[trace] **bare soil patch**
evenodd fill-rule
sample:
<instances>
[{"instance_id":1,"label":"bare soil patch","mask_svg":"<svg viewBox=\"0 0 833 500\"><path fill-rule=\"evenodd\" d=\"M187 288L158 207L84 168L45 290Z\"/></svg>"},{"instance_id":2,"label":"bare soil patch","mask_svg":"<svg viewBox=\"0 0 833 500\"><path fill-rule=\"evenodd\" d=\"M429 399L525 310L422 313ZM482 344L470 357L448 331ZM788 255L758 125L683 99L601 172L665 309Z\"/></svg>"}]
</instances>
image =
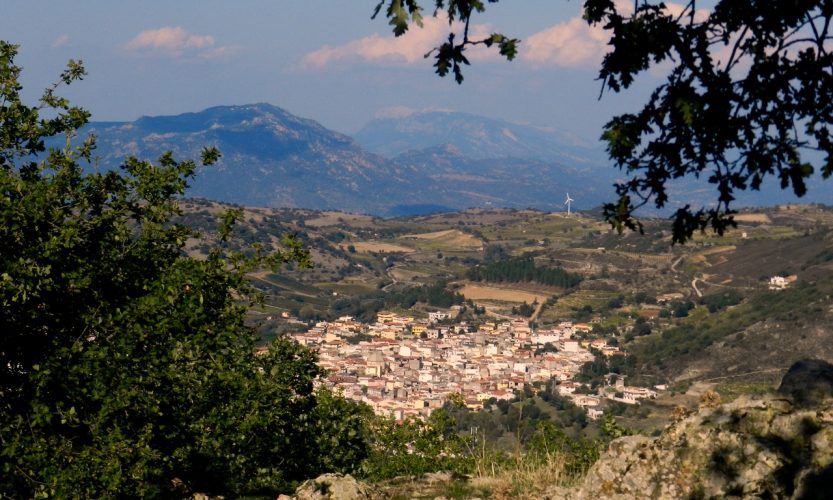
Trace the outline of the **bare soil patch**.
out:
<instances>
[{"instance_id":1,"label":"bare soil patch","mask_svg":"<svg viewBox=\"0 0 833 500\"><path fill-rule=\"evenodd\" d=\"M759 223L771 223L772 221L767 214L759 213L751 213L747 214L740 214L734 215L734 220L738 222Z\"/></svg>"},{"instance_id":2,"label":"bare soil patch","mask_svg":"<svg viewBox=\"0 0 833 500\"><path fill-rule=\"evenodd\" d=\"M455 229L416 234L405 235L404 238L427 241L444 247L456 249L479 249L483 244L480 240L471 235Z\"/></svg>"},{"instance_id":3,"label":"bare soil patch","mask_svg":"<svg viewBox=\"0 0 833 500\"><path fill-rule=\"evenodd\" d=\"M467 299L478 300L490 300L521 303L522 302L532 303L536 300L540 303L545 301L549 297L547 295L526 290L485 285L473 284L466 284L463 288L459 290Z\"/></svg>"},{"instance_id":4,"label":"bare soil patch","mask_svg":"<svg viewBox=\"0 0 833 500\"><path fill-rule=\"evenodd\" d=\"M356 250L359 252L394 253L409 253L414 252L414 249L404 246L390 243L369 241L367 242L358 242L352 243Z\"/></svg>"},{"instance_id":5,"label":"bare soil patch","mask_svg":"<svg viewBox=\"0 0 833 500\"><path fill-rule=\"evenodd\" d=\"M322 212L319 217L306 220L304 224L315 227L319 227L334 226L344 224L356 227L372 226L374 217L360 214L352 214L340 212Z\"/></svg>"}]
</instances>

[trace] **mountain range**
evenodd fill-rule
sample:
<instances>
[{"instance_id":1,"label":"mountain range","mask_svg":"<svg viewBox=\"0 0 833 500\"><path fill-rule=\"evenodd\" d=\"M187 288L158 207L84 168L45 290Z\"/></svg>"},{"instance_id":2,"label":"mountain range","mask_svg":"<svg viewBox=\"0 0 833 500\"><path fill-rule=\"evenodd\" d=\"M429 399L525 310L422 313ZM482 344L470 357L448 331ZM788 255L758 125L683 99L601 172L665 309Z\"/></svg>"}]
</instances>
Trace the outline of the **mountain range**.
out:
<instances>
[{"instance_id":1,"label":"mountain range","mask_svg":"<svg viewBox=\"0 0 833 500\"><path fill-rule=\"evenodd\" d=\"M565 132L466 113L445 111L409 112L399 116L380 117L371 121L354 134L355 139L368 150L386 157L394 157L409 150L429 148L444 144L453 144L462 156L478 160L510 157L524 159L532 159L582 167L597 166L605 163L606 159L601 144L590 144Z\"/></svg>"},{"instance_id":2,"label":"mountain range","mask_svg":"<svg viewBox=\"0 0 833 500\"><path fill-rule=\"evenodd\" d=\"M177 159L198 158L203 146L215 146L224 154L219 164L199 169L187 195L249 206L291 207L358 212L384 216L394 216L479 207L534 208L560 212L568 191L574 200L574 208L589 209L615 197L611 186L620 172L607 166L600 146L589 145L557 131L464 113L433 111L375 119L356 133L354 138L328 129L314 120L298 117L275 105L259 104L213 107L202 111L171 116L143 117L131 122L92 122L80 133L97 135L96 163L90 168L115 169L129 156L153 160L170 149ZM689 200L698 196L698 191L682 186ZM706 202L712 191L704 189L702 197Z\"/></svg>"},{"instance_id":3,"label":"mountain range","mask_svg":"<svg viewBox=\"0 0 833 500\"><path fill-rule=\"evenodd\" d=\"M224 156L217 165L200 169L187 195L250 206L289 207L344 210L386 216L487 206L528 207L559 211L568 190L581 207L600 203L609 194L600 188L592 161L581 157L570 163L555 145L554 139L536 129L462 113L427 113L423 132L410 132L413 147L407 147L406 133L399 131L401 150L387 157L370 151L369 143L385 143L384 134L374 135L371 130L384 130L391 119L371 122L358 136L362 141L328 129L314 121L294 115L278 107L264 103L234 106L217 106L198 112L169 116L143 117L131 122L92 122L81 132L97 135L96 168L117 168L128 155L153 160L169 149L178 159L197 158L203 146L217 146ZM515 146L498 155L508 131L516 136ZM445 136L446 142L437 141L449 127L459 129L455 136ZM410 115L408 122L422 118ZM545 152L550 148L553 152L548 158ZM460 124L469 123L465 131Z\"/></svg>"}]
</instances>

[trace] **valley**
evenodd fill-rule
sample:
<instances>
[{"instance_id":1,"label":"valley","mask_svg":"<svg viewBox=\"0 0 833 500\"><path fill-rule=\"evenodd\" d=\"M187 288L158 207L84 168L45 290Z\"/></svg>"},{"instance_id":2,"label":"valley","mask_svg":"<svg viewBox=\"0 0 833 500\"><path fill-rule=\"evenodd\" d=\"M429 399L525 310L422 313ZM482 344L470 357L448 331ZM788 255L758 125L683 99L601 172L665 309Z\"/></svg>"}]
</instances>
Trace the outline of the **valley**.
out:
<instances>
[{"instance_id":1,"label":"valley","mask_svg":"<svg viewBox=\"0 0 833 500\"><path fill-rule=\"evenodd\" d=\"M637 409L611 406L624 424L650 432L663 427L679 404L694 406L702 393L715 388L728 397L772 387L794 361L806 357L833 357L830 339L831 313L828 299L833 292L832 209L819 205L788 205L742 212L736 228L721 236L705 233L685 245L671 246L668 223L661 219L647 219L645 234L616 232L588 213L567 214L515 209L481 209L390 219L357 214L293 209L245 208L230 245L242 249L254 243L274 245L285 231L299 236L312 251L314 267L258 275L252 282L263 294L264 304L248 314L264 340L285 334L325 334L338 320L373 326L381 313L410 318L405 327L434 335L463 325L463 339L473 344L503 323L504 340L518 344L514 351L536 345L531 338L570 324L574 328L572 337L588 348L607 348L625 353L616 360L599 354L573 373L591 395L616 391L608 374L620 376L631 386L658 390L658 398ZM184 222L204 227L207 242L192 245L189 250L197 257L212 240L208 215L222 208L218 203L186 199ZM396 349L412 333L392 333L382 350ZM328 337L337 344L320 344L322 352L351 340L349 335ZM530 337L520 340L510 325L530 325ZM568 284L551 281L554 270L576 278ZM785 289L771 289L770 279L776 276L787 278ZM439 312L453 317L439 326L428 317ZM544 378L526 380L543 388ZM365 326L360 341L371 341Z\"/></svg>"}]
</instances>

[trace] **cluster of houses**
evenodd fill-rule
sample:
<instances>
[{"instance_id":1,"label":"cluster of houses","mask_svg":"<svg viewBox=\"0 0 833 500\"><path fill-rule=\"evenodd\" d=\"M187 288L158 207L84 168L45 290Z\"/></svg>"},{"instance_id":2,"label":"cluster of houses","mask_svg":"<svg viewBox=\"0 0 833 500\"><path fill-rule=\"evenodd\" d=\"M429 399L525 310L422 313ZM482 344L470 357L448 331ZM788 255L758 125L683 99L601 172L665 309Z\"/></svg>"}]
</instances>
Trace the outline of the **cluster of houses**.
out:
<instances>
[{"instance_id":1,"label":"cluster of houses","mask_svg":"<svg viewBox=\"0 0 833 500\"><path fill-rule=\"evenodd\" d=\"M788 287L798 279L796 275L784 276L776 275L769 278L769 282L768 284L770 290L783 290Z\"/></svg>"},{"instance_id":2,"label":"cluster of houses","mask_svg":"<svg viewBox=\"0 0 833 500\"><path fill-rule=\"evenodd\" d=\"M554 379L559 381L559 392L587 410L592 419L602 414L600 397L574 393L578 385L571 381L583 364L594 359L591 347L608 356L623 355L617 347L609 346L602 340L580 340L575 333L590 331L590 325L565 322L548 329L533 330L525 319L486 323L479 325L438 323L450 318L452 312L432 312L426 321L387 312L378 313L376 323L364 324L348 316L329 322L320 322L307 332L292 334L295 341L318 350L320 366L329 373L322 382L341 391L346 397L367 403L378 414L391 416L398 420L413 416L426 416L443 405L451 395L460 395L468 408L480 409L487 400L514 400L515 391ZM624 403L657 395L646 389L625 387L616 393Z\"/></svg>"}]
</instances>

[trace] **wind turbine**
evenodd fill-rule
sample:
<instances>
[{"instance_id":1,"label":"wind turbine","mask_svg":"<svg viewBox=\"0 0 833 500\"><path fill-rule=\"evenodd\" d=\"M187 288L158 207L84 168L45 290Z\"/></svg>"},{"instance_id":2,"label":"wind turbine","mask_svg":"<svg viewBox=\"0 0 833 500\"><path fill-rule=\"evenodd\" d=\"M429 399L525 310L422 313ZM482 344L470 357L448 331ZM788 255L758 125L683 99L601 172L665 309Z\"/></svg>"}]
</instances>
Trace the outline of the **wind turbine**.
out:
<instances>
[{"instance_id":1,"label":"wind turbine","mask_svg":"<svg viewBox=\"0 0 833 500\"><path fill-rule=\"evenodd\" d=\"M567 215L570 216L571 212L571 203L575 200L570 197L568 192L564 204L567 208Z\"/></svg>"}]
</instances>

